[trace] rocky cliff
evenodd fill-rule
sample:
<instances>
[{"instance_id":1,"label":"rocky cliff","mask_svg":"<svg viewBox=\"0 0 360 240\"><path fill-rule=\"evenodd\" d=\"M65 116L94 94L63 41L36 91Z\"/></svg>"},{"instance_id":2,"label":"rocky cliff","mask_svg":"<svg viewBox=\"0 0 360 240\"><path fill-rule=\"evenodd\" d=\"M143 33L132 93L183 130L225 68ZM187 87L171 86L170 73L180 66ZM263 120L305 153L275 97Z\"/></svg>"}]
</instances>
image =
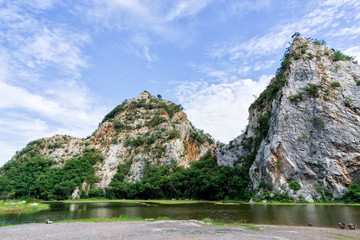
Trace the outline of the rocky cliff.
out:
<instances>
[{"instance_id":1,"label":"rocky cliff","mask_svg":"<svg viewBox=\"0 0 360 240\"><path fill-rule=\"evenodd\" d=\"M196 161L216 146L210 136L206 135L201 131L194 128L183 111L181 105L176 105L168 101L157 99L144 90L137 98L129 100L118 106L105 116L104 120L99 125L99 127L89 138L83 139L59 135L34 141L28 144L28 146L14 156L11 161L17 161L28 157L40 155L55 160L58 166L62 166L69 159L83 155L85 151L91 151L95 154L102 154L102 161L96 162L96 175L99 179L97 186L104 188L109 185L113 177L118 170L118 165L131 160L130 174L126 177L126 181L133 182L140 180L142 176L142 171L147 161L155 165L168 164L175 161L179 165L188 167L191 161ZM77 191L75 191L74 197L77 197ZM83 188L87 187L85 182Z\"/></svg>"},{"instance_id":2,"label":"rocky cliff","mask_svg":"<svg viewBox=\"0 0 360 240\"><path fill-rule=\"evenodd\" d=\"M249 123L244 133L226 145L220 146L216 150L219 165L248 165L252 188L257 190L261 193L264 182L279 192L290 191L296 198L303 197L309 201L314 201L324 193L331 193L336 197L341 196L346 190L347 185L360 179L360 66L354 62L352 58L344 55L340 52L323 46L320 42L299 38L295 38L291 46L287 49L280 69L268 87L249 108ZM302 188L297 192L289 186L291 182L299 183Z\"/></svg>"}]
</instances>

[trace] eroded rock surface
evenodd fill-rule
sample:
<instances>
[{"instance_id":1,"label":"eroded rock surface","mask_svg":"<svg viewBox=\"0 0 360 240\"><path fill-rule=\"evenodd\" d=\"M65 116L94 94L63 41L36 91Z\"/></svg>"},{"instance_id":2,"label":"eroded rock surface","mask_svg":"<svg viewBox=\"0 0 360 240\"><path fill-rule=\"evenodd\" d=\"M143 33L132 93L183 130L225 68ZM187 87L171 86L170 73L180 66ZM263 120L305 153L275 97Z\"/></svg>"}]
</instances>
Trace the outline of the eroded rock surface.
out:
<instances>
[{"instance_id":1,"label":"eroded rock surface","mask_svg":"<svg viewBox=\"0 0 360 240\"><path fill-rule=\"evenodd\" d=\"M249 173L252 189L258 189L260 182L264 180L271 184L272 188L279 191L288 191L290 181L296 181L303 187L294 195L298 196L302 195L307 201L313 201L317 196L317 185L325 191L330 191L337 197L341 196L346 190L347 185L360 179L360 85L360 66L350 61L333 61L334 51L305 39L296 38L291 47L288 58L291 62L282 73L287 82L277 93L275 98L261 107L253 106L249 109L249 125L246 132L228 144L217 149L218 163L224 165L243 164L244 156L254 151L254 142L259 134L259 118L266 115L267 110L271 112L268 122L268 130L257 150L255 159L251 166Z\"/></svg>"}]
</instances>

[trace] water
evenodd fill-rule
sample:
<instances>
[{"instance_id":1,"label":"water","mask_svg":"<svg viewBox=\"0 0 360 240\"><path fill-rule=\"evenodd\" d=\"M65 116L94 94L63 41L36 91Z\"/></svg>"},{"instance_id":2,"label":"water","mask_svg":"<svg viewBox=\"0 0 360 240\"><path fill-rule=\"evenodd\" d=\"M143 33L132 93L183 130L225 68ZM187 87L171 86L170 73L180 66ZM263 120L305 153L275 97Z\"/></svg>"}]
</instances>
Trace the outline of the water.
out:
<instances>
[{"instance_id":1,"label":"water","mask_svg":"<svg viewBox=\"0 0 360 240\"><path fill-rule=\"evenodd\" d=\"M249 204L229 205L218 205L209 203L187 204L177 204L173 205L161 204L120 203L119 203L50 203L50 208L36 212L30 213L8 213L0 214L0 225L4 223L11 224L20 223L44 222L48 218L54 221L69 219L98 218L109 218L122 216L148 218L167 217L180 220L195 219L200 220L208 218L226 222L230 222L239 221L248 223L282 225L298 225L307 226L309 225L321 227L337 227L337 222L352 223L360 225L360 206L340 206L304 205L295 206L293 205L253 205Z\"/></svg>"}]
</instances>

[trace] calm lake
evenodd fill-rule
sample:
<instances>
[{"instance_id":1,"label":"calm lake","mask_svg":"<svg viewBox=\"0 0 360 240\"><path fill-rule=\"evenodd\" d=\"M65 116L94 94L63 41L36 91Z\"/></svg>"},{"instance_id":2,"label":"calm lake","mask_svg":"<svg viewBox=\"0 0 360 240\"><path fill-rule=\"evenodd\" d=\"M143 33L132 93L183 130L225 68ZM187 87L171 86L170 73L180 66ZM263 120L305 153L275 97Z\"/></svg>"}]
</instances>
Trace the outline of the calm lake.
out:
<instances>
[{"instance_id":1,"label":"calm lake","mask_svg":"<svg viewBox=\"0 0 360 240\"><path fill-rule=\"evenodd\" d=\"M50 203L50 208L33 213L4 213L0 214L0 224L43 222L47 219L55 221L67 219L100 218L109 218L122 216L148 218L167 217L172 219L187 220L192 219L201 220L205 218L209 218L221 221L228 222L240 221L248 223L284 225L298 225L307 226L309 225L323 227L337 227L337 222L352 223L360 226L360 206L336 206L302 205L298 206L241 204L237 205L219 205L208 203L184 204L176 204L172 205L162 204L120 203L60 203Z\"/></svg>"}]
</instances>

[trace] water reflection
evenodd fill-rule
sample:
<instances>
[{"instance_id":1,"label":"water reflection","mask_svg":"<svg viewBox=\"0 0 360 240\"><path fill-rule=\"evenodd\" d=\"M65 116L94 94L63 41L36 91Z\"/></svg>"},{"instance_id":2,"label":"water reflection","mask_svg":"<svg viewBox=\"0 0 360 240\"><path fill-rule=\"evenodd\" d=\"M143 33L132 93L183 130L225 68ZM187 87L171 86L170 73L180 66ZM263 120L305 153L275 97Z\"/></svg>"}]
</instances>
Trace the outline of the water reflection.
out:
<instances>
[{"instance_id":1,"label":"water reflection","mask_svg":"<svg viewBox=\"0 0 360 240\"><path fill-rule=\"evenodd\" d=\"M129 203L73 203L69 204L63 203L51 203L50 209L34 213L8 213L0 214L0 224L5 223L18 223L43 222L48 218L55 221L74 218L109 218L122 216L148 218L167 217L174 219L200 219L208 218L228 222L239 221L251 223L266 224L299 225L307 226L307 225L327 227L336 227L338 222L360 224L360 206L331 206L309 205L300 206L268 205L253 205L249 204L231 205L199 204L184 204L174 205L152 204L148 205Z\"/></svg>"}]
</instances>

